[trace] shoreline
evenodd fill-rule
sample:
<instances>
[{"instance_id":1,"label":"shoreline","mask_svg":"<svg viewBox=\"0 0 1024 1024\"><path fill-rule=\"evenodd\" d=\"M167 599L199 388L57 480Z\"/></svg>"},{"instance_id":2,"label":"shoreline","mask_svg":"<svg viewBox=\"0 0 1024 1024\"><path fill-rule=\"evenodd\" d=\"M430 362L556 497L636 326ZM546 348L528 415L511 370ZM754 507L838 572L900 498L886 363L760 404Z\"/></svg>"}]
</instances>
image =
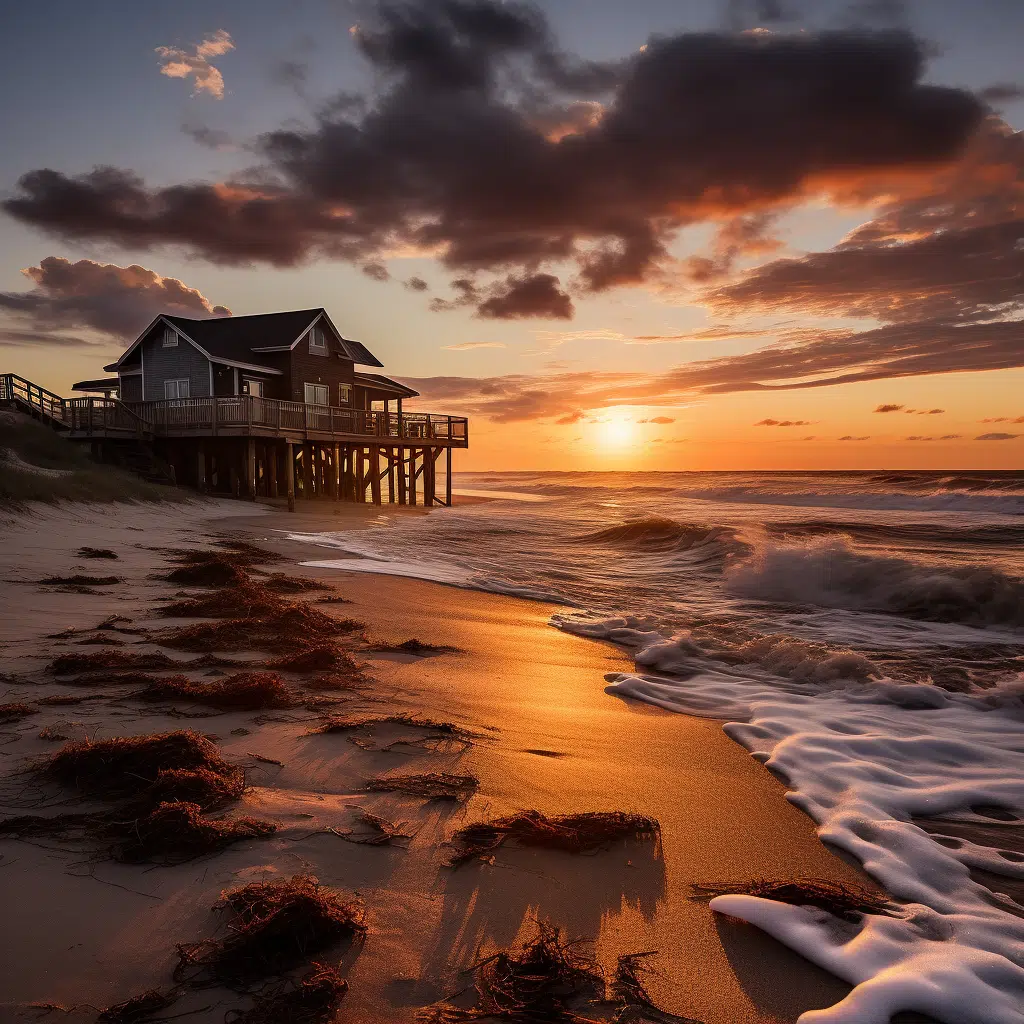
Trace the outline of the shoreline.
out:
<instances>
[{"instance_id":1,"label":"shoreline","mask_svg":"<svg viewBox=\"0 0 1024 1024\"><path fill-rule=\"evenodd\" d=\"M20 538L1 554L4 579L66 571L78 546L123 546L117 569L126 582L99 596L43 593L31 585L6 587L0 671L29 670L33 680L4 700L30 699L45 685L37 673L55 650L38 647L43 634L127 612L144 624L155 601L176 588L147 579L163 561L158 553L131 547L144 534L145 547L205 545L218 534L237 535L288 558L273 570L328 581L354 603L324 610L364 621L372 643L418 640L460 649L427 657L363 651L375 684L365 704L377 713L398 709L453 720L486 736L464 752L388 755L360 750L341 736L304 736L317 715L256 726L251 713L232 712L186 723L106 693L73 709L49 708L14 728L0 767L5 776L26 758L56 750L35 737L50 720L76 718L90 734L123 735L189 726L216 733L227 759L245 761L250 785L239 810L278 822L279 835L178 867L142 869L102 862L83 877L67 878L74 856L20 842L0 840L0 880L12 895L0 954L9 968L0 996L4 1014L30 1020L29 1001L107 1005L168 981L174 943L204 935L209 907L221 889L250 879L306 871L365 900L371 927L362 951L346 969L351 988L341 1010L342 1020L409 1021L420 1008L466 985L464 971L481 951L527 937L532 917L548 918L571 936L595 940L595 954L607 968L620 953L659 950L650 989L660 1007L714 1024L769 1024L836 1002L849 988L755 929L720 917L690 898L690 884L759 877L807 875L865 885L865 876L825 849L811 821L785 801L785 788L722 732L721 724L622 701L603 693L603 673L632 668L631 659L610 645L568 635L547 625L554 605L405 578L300 566L302 545L276 533L358 528L382 513L372 506L336 506L288 514L231 501L186 506L49 509L11 525ZM505 848L492 863L444 869L444 839L460 824L531 806L550 814L620 809L655 816L662 822L661 850L619 844L591 857ZM481 779L478 794L452 814L420 801L360 792L368 772L397 770L467 770ZM415 821L419 831L406 850L349 845L313 831L318 824L340 821L355 806ZM230 1001L189 1019L219 1021ZM247 761L249 751L284 762L281 768Z\"/></svg>"}]
</instances>

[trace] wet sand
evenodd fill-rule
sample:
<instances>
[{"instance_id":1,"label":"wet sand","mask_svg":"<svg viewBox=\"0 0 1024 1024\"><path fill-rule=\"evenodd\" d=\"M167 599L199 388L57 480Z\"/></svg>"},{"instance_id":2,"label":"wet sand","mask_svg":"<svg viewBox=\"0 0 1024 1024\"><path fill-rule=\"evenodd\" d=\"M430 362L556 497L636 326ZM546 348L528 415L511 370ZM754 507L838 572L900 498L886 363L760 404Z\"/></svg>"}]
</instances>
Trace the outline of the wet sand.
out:
<instances>
[{"instance_id":1,"label":"wet sand","mask_svg":"<svg viewBox=\"0 0 1024 1024\"><path fill-rule=\"evenodd\" d=\"M37 738L43 725L59 725L70 737L130 735L190 726L216 736L223 755L245 765L250 786L238 810L277 822L279 833L179 867L134 867L84 859L53 844L0 841L0 877L6 912L0 943L0 1015L8 1020L36 1019L30 1002L103 1006L170 982L175 943L211 935L210 906L224 887L305 870L364 899L370 920L367 941L344 960L350 987L339 1020L411 1021L418 1009L470 983L465 969L483 954L529 935L536 919L547 919L573 937L589 938L606 967L621 953L657 950L650 988L662 1008L713 1024L793 1022L802 1011L838 1001L847 987L745 924L723 920L689 897L691 884L732 879L810 875L841 881L865 880L817 841L812 822L785 802L784 787L723 734L720 724L621 701L603 693L603 673L631 667L623 654L609 646L564 634L546 625L554 606L405 579L283 564L274 569L327 580L353 603L319 607L366 622L370 645L414 639L459 650L425 657L369 650L361 655L376 684L346 711L411 711L455 722L484 734L468 750L364 750L339 735L306 735L318 716L305 710L258 724L259 714L234 712L190 721L140 705L116 691L71 707L51 707L3 729L0 763L4 799L25 795L13 774L29 760L60 748ZM204 545L214 535L242 535L297 562L324 556L324 549L286 540L286 533L355 528L385 515L425 513L363 506L321 506L292 515L230 501L164 509L143 506L46 510L1 526L0 671L28 674L25 683L4 683L5 702L69 691L40 672L54 654L76 649L41 637L69 626L87 627L112 614L126 614L151 627L150 609L177 588L147 578L167 562L151 547ZM461 824L531 806L547 813L619 809L655 816L662 823L662 844L622 843L593 856L504 848L493 861L447 869L444 841ZM397 771L467 771L480 777L480 790L466 805L454 807L361 790L367 777ZM352 845L322 829L351 827L356 807L413 823L418 832L406 849ZM109 572L125 579L99 594L55 593L30 581L69 571ZM240 999L217 989L185 996L171 1013L202 1009L187 1020L218 1022ZM117 562L83 562L73 554L82 545L116 548ZM252 753L282 761L281 767L253 759Z\"/></svg>"}]
</instances>

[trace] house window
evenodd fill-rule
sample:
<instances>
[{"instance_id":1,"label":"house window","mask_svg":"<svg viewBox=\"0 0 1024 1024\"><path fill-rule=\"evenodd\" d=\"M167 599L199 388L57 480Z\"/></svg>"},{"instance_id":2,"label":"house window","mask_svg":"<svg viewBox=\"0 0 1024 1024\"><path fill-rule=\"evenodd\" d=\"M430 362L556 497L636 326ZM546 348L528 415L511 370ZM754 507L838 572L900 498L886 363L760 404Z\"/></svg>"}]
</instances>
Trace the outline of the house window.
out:
<instances>
[{"instance_id":1,"label":"house window","mask_svg":"<svg viewBox=\"0 0 1024 1024\"><path fill-rule=\"evenodd\" d=\"M326 353L327 349L326 337L322 328L318 327L313 327L309 334L309 348L311 352Z\"/></svg>"},{"instance_id":2,"label":"house window","mask_svg":"<svg viewBox=\"0 0 1024 1024\"><path fill-rule=\"evenodd\" d=\"M351 399L351 386L347 384L339 384L339 405L346 405L350 403Z\"/></svg>"},{"instance_id":3,"label":"house window","mask_svg":"<svg viewBox=\"0 0 1024 1024\"><path fill-rule=\"evenodd\" d=\"M178 343L178 335L174 328L165 325L163 336L162 347L166 348L171 347L177 347Z\"/></svg>"},{"instance_id":4,"label":"house window","mask_svg":"<svg viewBox=\"0 0 1024 1024\"><path fill-rule=\"evenodd\" d=\"M168 400L189 398L189 379L175 379L164 381L164 397Z\"/></svg>"},{"instance_id":5,"label":"house window","mask_svg":"<svg viewBox=\"0 0 1024 1024\"><path fill-rule=\"evenodd\" d=\"M264 382L258 379L242 377L241 388L243 394L262 398L264 393Z\"/></svg>"},{"instance_id":6,"label":"house window","mask_svg":"<svg viewBox=\"0 0 1024 1024\"><path fill-rule=\"evenodd\" d=\"M329 404L329 390L326 385L322 385L306 383L304 386L304 400L306 404L323 405L325 406Z\"/></svg>"}]
</instances>

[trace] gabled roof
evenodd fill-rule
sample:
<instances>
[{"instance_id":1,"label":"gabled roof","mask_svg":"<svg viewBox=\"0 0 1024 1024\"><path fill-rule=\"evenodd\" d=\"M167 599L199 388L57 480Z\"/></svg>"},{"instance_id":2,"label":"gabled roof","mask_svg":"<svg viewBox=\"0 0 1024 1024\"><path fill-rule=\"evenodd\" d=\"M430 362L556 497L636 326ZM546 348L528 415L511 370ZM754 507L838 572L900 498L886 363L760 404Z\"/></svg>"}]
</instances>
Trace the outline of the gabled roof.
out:
<instances>
[{"instance_id":1,"label":"gabled roof","mask_svg":"<svg viewBox=\"0 0 1024 1024\"><path fill-rule=\"evenodd\" d=\"M170 324L214 360L245 366L261 365L261 353L287 350L295 347L312 325L322 317L337 337L344 353L357 364L379 367L383 365L362 344L348 340L340 335L323 308L275 313L212 318L200 320L168 315L156 318ZM152 322L111 368L116 369L138 345L152 327Z\"/></svg>"},{"instance_id":2,"label":"gabled roof","mask_svg":"<svg viewBox=\"0 0 1024 1024\"><path fill-rule=\"evenodd\" d=\"M404 398L418 397L420 393L388 377L378 374L355 372L354 377L354 382L372 388L393 393Z\"/></svg>"}]
</instances>

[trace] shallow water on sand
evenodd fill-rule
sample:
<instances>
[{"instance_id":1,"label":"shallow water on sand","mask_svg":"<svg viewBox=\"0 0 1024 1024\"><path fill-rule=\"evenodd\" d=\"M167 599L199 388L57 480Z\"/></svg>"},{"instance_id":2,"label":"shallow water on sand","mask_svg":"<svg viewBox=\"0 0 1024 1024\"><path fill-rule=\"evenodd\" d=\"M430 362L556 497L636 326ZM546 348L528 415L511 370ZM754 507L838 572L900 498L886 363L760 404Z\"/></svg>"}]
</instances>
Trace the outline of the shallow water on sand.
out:
<instances>
[{"instance_id":1,"label":"shallow water on sand","mask_svg":"<svg viewBox=\"0 0 1024 1024\"><path fill-rule=\"evenodd\" d=\"M609 676L607 692L682 713L725 719L727 733L788 780L791 799L818 823L821 836L855 857L897 900L891 916L874 915L845 929L820 913L743 896L721 897L711 906L756 924L856 987L848 1000L803 1020L882 1024L899 1010L919 1010L951 1024L1024 1022L1024 910L980 883L983 873L1024 879L1024 856L1012 850L939 835L942 821L1001 823L1010 848L1024 825L1024 473L648 474L644 477L572 473L459 475L455 492L493 493L495 501L394 520L388 528L302 537L347 557L313 564L412 576L568 605L551 623L564 630L621 644L635 651L636 672Z\"/></svg>"}]
</instances>

